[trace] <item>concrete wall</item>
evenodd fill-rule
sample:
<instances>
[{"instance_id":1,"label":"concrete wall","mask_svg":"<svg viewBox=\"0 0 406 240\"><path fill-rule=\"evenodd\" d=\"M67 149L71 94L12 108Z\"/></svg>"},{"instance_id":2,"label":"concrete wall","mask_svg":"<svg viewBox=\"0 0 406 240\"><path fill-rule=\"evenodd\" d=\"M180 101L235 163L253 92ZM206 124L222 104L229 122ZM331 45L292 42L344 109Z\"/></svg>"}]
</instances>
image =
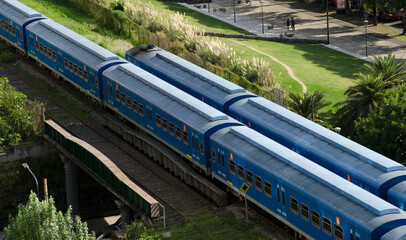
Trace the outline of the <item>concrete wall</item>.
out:
<instances>
[{"instance_id":1,"label":"concrete wall","mask_svg":"<svg viewBox=\"0 0 406 240\"><path fill-rule=\"evenodd\" d=\"M43 141L42 141L34 143L30 142L28 142L10 146L8 149L4 150L0 150L0 162L7 161L25 159L29 157L31 158L35 158L49 155L50 154L54 154L58 152L56 148L47 142Z\"/></svg>"}]
</instances>

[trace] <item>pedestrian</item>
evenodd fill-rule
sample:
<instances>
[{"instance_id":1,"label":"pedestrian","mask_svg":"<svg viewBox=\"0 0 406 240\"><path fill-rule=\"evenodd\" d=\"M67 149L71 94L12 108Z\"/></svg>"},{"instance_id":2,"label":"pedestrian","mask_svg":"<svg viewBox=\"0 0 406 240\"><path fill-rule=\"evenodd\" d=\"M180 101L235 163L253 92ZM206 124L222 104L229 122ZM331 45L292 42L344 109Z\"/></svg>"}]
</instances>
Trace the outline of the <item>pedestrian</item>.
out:
<instances>
[{"instance_id":1,"label":"pedestrian","mask_svg":"<svg viewBox=\"0 0 406 240\"><path fill-rule=\"evenodd\" d=\"M290 26L290 20L288 17L286 21L287 26L287 30L289 30Z\"/></svg>"},{"instance_id":2,"label":"pedestrian","mask_svg":"<svg viewBox=\"0 0 406 240\"><path fill-rule=\"evenodd\" d=\"M293 17L292 16L290 23L291 21L291 27L294 32L295 29L295 21Z\"/></svg>"}]
</instances>

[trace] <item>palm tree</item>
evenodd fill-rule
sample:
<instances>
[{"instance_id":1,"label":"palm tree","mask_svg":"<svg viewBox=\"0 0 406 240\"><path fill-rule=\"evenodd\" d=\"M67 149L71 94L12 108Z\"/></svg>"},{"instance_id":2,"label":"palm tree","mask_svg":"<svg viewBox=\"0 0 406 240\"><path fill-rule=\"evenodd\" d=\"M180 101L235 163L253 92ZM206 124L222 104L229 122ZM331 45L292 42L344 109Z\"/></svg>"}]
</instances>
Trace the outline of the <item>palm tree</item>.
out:
<instances>
[{"instance_id":1,"label":"palm tree","mask_svg":"<svg viewBox=\"0 0 406 240\"><path fill-rule=\"evenodd\" d=\"M389 0L364 0L366 7L372 9L373 13L373 22L374 26L377 26L378 21L377 18L377 8L382 8L386 7L389 3Z\"/></svg>"},{"instance_id":2,"label":"palm tree","mask_svg":"<svg viewBox=\"0 0 406 240\"><path fill-rule=\"evenodd\" d=\"M287 103L287 107L292 111L308 119L312 119L312 97L315 93L319 94L320 93L316 91L312 93L307 92L302 95L298 93L294 93L290 92L288 96ZM317 112L322 108L329 105L331 103L325 100L324 100L322 95L314 95L313 99L313 103L314 115L315 121L321 121L320 116Z\"/></svg>"},{"instance_id":3,"label":"palm tree","mask_svg":"<svg viewBox=\"0 0 406 240\"><path fill-rule=\"evenodd\" d=\"M389 52L388 56L382 57L374 55L374 62L365 64L368 74L372 74L375 76L382 75L382 80L387 84L386 88L391 88L397 85L400 85L405 82L406 78L406 63L401 59L396 62L395 56L390 53Z\"/></svg>"},{"instance_id":4,"label":"palm tree","mask_svg":"<svg viewBox=\"0 0 406 240\"><path fill-rule=\"evenodd\" d=\"M345 136L353 136L355 132L354 122L360 118L366 117L371 114L377 114L379 110L379 104L383 98L387 84L383 80L383 75L379 74L376 76L372 74L358 74L358 80L359 82L355 85L348 88L345 92L348 98L334 105L341 108L337 110L336 115L339 125L342 129L341 134Z\"/></svg>"}]
</instances>

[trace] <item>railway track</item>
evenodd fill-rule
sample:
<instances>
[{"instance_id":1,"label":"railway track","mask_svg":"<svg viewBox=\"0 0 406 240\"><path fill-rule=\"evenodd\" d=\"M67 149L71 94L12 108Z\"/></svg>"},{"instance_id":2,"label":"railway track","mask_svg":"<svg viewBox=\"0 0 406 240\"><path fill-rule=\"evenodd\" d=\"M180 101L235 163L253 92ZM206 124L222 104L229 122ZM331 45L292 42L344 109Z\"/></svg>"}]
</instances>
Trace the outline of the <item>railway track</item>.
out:
<instances>
[{"instance_id":1,"label":"railway track","mask_svg":"<svg viewBox=\"0 0 406 240\"><path fill-rule=\"evenodd\" d=\"M195 234L192 239L250 239L246 231L222 221L222 217L232 215L221 208L217 208L203 196L197 193L187 186L180 180L155 163L147 156L128 144L119 136L108 130L101 124L109 113L100 107L93 104L83 95L72 86L61 80L58 80L46 70L42 71L30 61L26 59L22 59L17 62L30 74L24 73L4 64L0 64L0 68L8 69L7 74L11 84L27 95L32 100L36 100L44 103L47 116L52 119L79 138L89 143L102 152L108 157L139 186L159 201L166 208L167 224L191 224ZM271 239L293 239L292 235L288 233L278 226L270 222L266 222L265 232L269 231L272 235L264 234ZM204 219L200 216L205 216L205 219L217 219L221 222L220 226L215 226L209 234L191 219ZM260 216L256 211L250 211L251 218L256 218Z\"/></svg>"}]
</instances>

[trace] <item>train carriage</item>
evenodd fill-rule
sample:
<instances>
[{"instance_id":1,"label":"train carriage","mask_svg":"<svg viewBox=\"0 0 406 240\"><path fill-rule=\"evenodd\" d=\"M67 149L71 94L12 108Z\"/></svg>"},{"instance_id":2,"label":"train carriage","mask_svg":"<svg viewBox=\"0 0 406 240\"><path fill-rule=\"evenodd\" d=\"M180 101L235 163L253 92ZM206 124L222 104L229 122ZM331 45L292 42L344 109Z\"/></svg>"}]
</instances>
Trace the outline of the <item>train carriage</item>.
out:
<instances>
[{"instance_id":1,"label":"train carriage","mask_svg":"<svg viewBox=\"0 0 406 240\"><path fill-rule=\"evenodd\" d=\"M388 198L388 191L397 184L406 181L406 170L404 166L373 151L315 123L280 106L263 98L257 98L245 99L237 102L231 106L229 115L234 118L255 130L278 142L292 150L322 166L353 183L403 209L405 204L399 200L404 200L405 196L405 192L394 189L390 192L398 199Z\"/></svg>"},{"instance_id":2,"label":"train carriage","mask_svg":"<svg viewBox=\"0 0 406 240\"><path fill-rule=\"evenodd\" d=\"M30 23L44 18L41 14L25 5L17 1L13 0L0 0L0 37L4 40L9 44L15 47L21 51L25 53L26 46L24 39L25 27Z\"/></svg>"},{"instance_id":3,"label":"train carriage","mask_svg":"<svg viewBox=\"0 0 406 240\"><path fill-rule=\"evenodd\" d=\"M404 239L406 232L395 231L389 234L390 229L400 227L406 223L406 214L398 208L363 190L314 163L251 129L244 126L224 128L211 136L212 164L213 176L235 191L246 196L248 200L259 206L309 239L334 239L338 240L347 239L359 240L364 239L379 239L386 234L393 236L393 239ZM225 156L225 163L218 159L218 153Z\"/></svg>"},{"instance_id":4,"label":"train carriage","mask_svg":"<svg viewBox=\"0 0 406 240\"><path fill-rule=\"evenodd\" d=\"M101 79L101 75L104 70L109 67L126 61L121 59L116 55L63 26L49 19L45 19L33 23L27 26L28 55L41 63L58 75L67 80L90 96L96 101L101 102L103 98L101 90L103 88Z\"/></svg>"},{"instance_id":5,"label":"train carriage","mask_svg":"<svg viewBox=\"0 0 406 240\"><path fill-rule=\"evenodd\" d=\"M105 98L105 104L113 110L124 115L127 119L167 144L187 159L199 167L208 175L211 171L208 149L209 138L212 133L223 127L231 125L242 125L219 111L212 108L147 72L131 64L121 64L107 69L103 74Z\"/></svg>"},{"instance_id":6,"label":"train carriage","mask_svg":"<svg viewBox=\"0 0 406 240\"><path fill-rule=\"evenodd\" d=\"M143 45L132 48L126 52L126 59L134 64L166 81L211 106L227 114L229 106L233 103L241 99L249 97L257 97L243 88L220 77L206 70L201 68L196 65L177 56L152 45Z\"/></svg>"}]
</instances>

